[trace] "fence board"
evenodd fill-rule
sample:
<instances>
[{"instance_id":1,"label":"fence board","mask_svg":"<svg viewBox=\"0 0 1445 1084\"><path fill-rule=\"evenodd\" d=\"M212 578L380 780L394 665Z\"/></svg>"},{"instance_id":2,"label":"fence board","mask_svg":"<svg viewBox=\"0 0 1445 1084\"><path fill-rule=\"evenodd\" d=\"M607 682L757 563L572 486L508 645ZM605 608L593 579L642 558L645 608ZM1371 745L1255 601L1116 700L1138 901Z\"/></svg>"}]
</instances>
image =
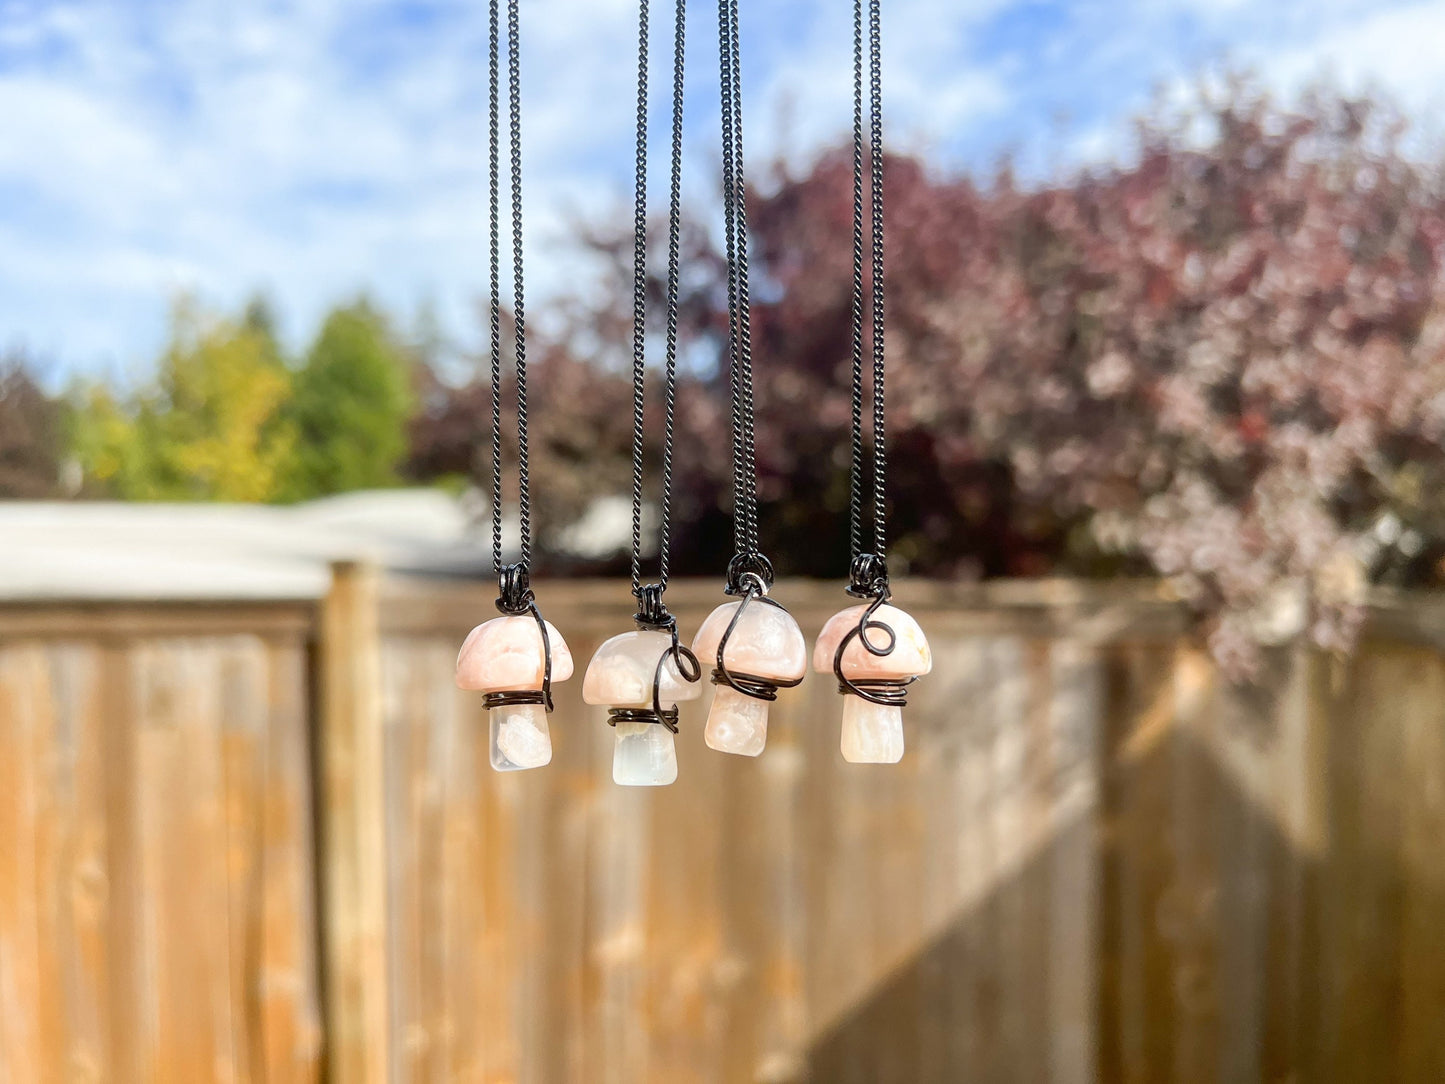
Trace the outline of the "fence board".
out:
<instances>
[{"instance_id":1,"label":"fence board","mask_svg":"<svg viewBox=\"0 0 1445 1084\"><path fill-rule=\"evenodd\" d=\"M93 610L68 627L27 610L22 633L0 616L0 719L0 1014L0 1079L22 1081L314 1081L318 1042L309 836L304 644L273 608L264 608L264 637L186 615L181 639L163 615L127 618L121 632ZM284 742L291 814L272 843L290 856L285 907L262 900L264 741ZM288 999L311 1019L286 1051L280 1033L268 1042L261 1006L269 979L266 926L285 938L300 965L283 978ZM272 659L287 690L277 694ZM276 711L273 693L290 708Z\"/></svg>"},{"instance_id":2,"label":"fence board","mask_svg":"<svg viewBox=\"0 0 1445 1084\"><path fill-rule=\"evenodd\" d=\"M1183 636L1178 611L1129 591L1056 584L898 588L935 643L937 670L913 691L901 766L848 766L838 754L838 694L816 675L775 704L769 748L757 761L711 753L700 739L707 701L685 707L678 785L654 792L613 787L604 712L580 705L580 670L600 640L626 626L627 592L617 584L544 585L538 593L578 659L579 677L558 688L553 765L536 772L493 774L480 698L450 687L454 652L469 623L491 616L490 589L376 581L349 567L323 611L314 670L307 656L318 614L298 606L0 606L0 1080L316 1082L324 1047L333 1080L716 1084L1400 1080L1445 1079L1444 875L1436 853L1445 822L1445 660L1437 600L1396 596L1378 603L1361 653L1345 662L1298 649L1272 654L1259 687L1231 689ZM777 591L812 633L841 601L833 587L781 584ZM686 632L719 600L714 585L679 584L669 594Z\"/></svg>"}]
</instances>

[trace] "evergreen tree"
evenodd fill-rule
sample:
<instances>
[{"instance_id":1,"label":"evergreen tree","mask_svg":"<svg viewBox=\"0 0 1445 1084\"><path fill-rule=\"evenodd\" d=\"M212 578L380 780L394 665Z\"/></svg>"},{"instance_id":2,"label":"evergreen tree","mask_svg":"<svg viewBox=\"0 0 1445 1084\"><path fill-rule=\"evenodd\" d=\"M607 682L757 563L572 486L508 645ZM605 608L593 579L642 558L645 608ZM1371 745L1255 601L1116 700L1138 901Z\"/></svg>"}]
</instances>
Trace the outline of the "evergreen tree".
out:
<instances>
[{"instance_id":1,"label":"evergreen tree","mask_svg":"<svg viewBox=\"0 0 1445 1084\"><path fill-rule=\"evenodd\" d=\"M301 500L339 492L398 484L398 469L407 454L407 424L413 401L408 360L382 316L364 300L333 311L325 321L302 366L294 375L293 394L283 414L297 440L278 489L279 500Z\"/></svg>"}]
</instances>

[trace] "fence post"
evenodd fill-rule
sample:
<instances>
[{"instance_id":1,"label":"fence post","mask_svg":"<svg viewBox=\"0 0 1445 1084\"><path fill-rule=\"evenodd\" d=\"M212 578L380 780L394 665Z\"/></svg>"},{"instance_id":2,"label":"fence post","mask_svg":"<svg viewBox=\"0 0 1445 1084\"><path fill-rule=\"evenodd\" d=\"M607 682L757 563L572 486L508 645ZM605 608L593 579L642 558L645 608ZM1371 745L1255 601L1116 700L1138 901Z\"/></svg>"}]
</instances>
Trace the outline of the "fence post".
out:
<instances>
[{"instance_id":1,"label":"fence post","mask_svg":"<svg viewBox=\"0 0 1445 1084\"><path fill-rule=\"evenodd\" d=\"M322 931L328 1079L348 1084L384 1084L388 1075L389 1014L388 1009L386 870L378 572L373 566L344 560L332 565L332 584L323 606L319 655L320 731L319 735Z\"/></svg>"}]
</instances>

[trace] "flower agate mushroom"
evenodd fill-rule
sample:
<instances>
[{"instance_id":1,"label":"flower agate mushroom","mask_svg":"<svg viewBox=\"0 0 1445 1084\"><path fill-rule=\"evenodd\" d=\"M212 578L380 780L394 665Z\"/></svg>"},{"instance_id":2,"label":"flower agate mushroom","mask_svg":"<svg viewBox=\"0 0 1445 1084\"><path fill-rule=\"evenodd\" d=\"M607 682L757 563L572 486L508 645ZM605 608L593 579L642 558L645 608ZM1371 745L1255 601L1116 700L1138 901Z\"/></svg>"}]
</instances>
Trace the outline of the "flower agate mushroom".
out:
<instances>
[{"instance_id":1,"label":"flower agate mushroom","mask_svg":"<svg viewBox=\"0 0 1445 1084\"><path fill-rule=\"evenodd\" d=\"M706 744L716 751L758 757L766 742L770 702L775 698L777 688L798 685L807 671L807 647L799 626L787 610L763 596L750 594L747 598L719 605L702 624L693 642L693 651L702 663L716 665L713 680L717 687L704 732Z\"/></svg>"},{"instance_id":2,"label":"flower agate mushroom","mask_svg":"<svg viewBox=\"0 0 1445 1084\"><path fill-rule=\"evenodd\" d=\"M813 657L814 671L836 674L846 695L842 723L841 748L845 760L855 763L897 763L903 754L902 710L906 686L932 669L931 651L921 628L911 616L894 606L876 603L854 606L839 612L826 623L817 640ZM861 640L866 635L872 650Z\"/></svg>"},{"instance_id":3,"label":"flower agate mushroom","mask_svg":"<svg viewBox=\"0 0 1445 1084\"><path fill-rule=\"evenodd\" d=\"M613 781L622 785L651 786L672 784L678 776L674 737L676 703L698 699L702 695L695 668L691 679L679 665L679 655L690 657L684 648L675 653L672 633L646 628L617 635L600 645L584 675L583 698L587 704L609 706L616 733L613 766Z\"/></svg>"},{"instance_id":4,"label":"flower agate mushroom","mask_svg":"<svg viewBox=\"0 0 1445 1084\"><path fill-rule=\"evenodd\" d=\"M457 659L456 684L462 689L485 693L490 720L490 758L493 769L504 771L541 767L550 762L552 752L547 716L549 707L545 692L547 647L551 656L551 682L567 680L575 669L569 649L555 627L545 622L547 643L544 647L539 620L530 615L496 617L474 628L464 642Z\"/></svg>"}]
</instances>

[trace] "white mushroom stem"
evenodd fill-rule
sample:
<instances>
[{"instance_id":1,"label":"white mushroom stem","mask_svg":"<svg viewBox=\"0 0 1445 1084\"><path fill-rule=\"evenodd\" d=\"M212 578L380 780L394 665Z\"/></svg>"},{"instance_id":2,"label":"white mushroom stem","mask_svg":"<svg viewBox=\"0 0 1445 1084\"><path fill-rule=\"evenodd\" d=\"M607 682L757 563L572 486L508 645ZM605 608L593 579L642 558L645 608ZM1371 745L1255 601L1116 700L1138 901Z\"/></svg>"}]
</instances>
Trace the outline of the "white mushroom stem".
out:
<instances>
[{"instance_id":1,"label":"white mushroom stem","mask_svg":"<svg viewBox=\"0 0 1445 1084\"><path fill-rule=\"evenodd\" d=\"M613 779L618 785L639 786L656 786L673 784L678 773L674 736L666 726L648 722L618 722L615 727L616 735L613 763Z\"/></svg>"},{"instance_id":2,"label":"white mushroom stem","mask_svg":"<svg viewBox=\"0 0 1445 1084\"><path fill-rule=\"evenodd\" d=\"M878 705L851 694L845 696L841 732L841 749L844 759L851 763L896 763L901 760L904 750L901 706Z\"/></svg>"},{"instance_id":3,"label":"white mushroom stem","mask_svg":"<svg viewBox=\"0 0 1445 1084\"><path fill-rule=\"evenodd\" d=\"M770 702L748 696L728 686L718 685L705 727L704 738L707 745L717 751L755 757L763 751L766 741Z\"/></svg>"},{"instance_id":4,"label":"white mushroom stem","mask_svg":"<svg viewBox=\"0 0 1445 1084\"><path fill-rule=\"evenodd\" d=\"M546 708L540 704L501 705L490 710L491 758L492 767L501 771L507 771L540 767L550 763L552 752Z\"/></svg>"}]
</instances>

